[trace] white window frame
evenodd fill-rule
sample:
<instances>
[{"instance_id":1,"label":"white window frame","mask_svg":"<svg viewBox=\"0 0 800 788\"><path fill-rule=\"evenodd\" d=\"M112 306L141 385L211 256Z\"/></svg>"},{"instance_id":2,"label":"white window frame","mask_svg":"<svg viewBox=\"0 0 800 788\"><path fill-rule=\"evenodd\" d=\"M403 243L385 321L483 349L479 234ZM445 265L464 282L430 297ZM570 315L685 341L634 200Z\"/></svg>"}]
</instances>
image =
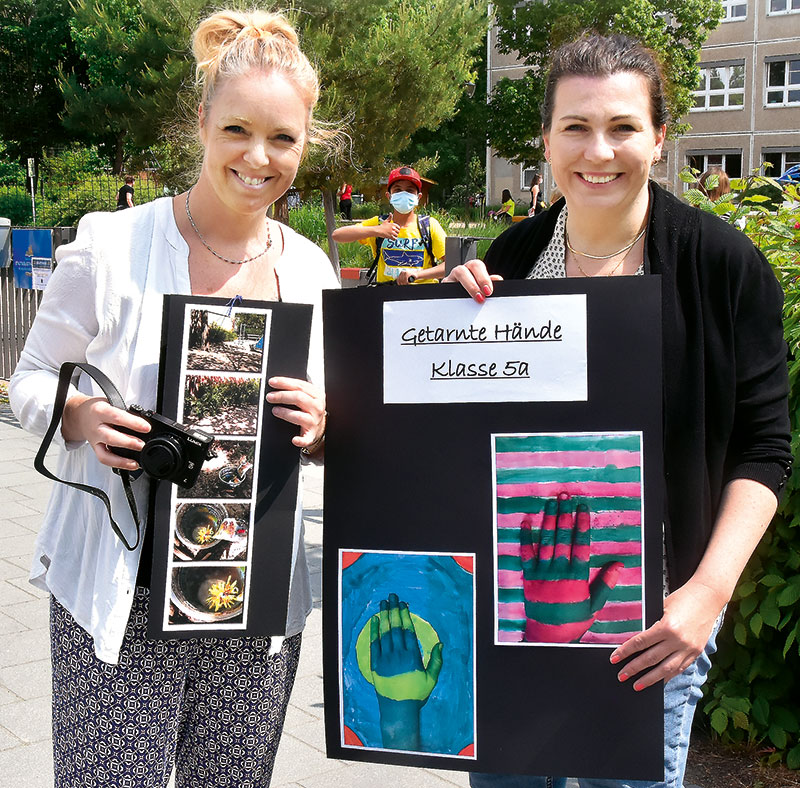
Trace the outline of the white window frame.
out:
<instances>
[{"instance_id":1,"label":"white window frame","mask_svg":"<svg viewBox=\"0 0 800 788\"><path fill-rule=\"evenodd\" d=\"M767 0L767 16L779 16L800 13L800 0ZM784 2L785 8L782 10L772 10L772 2Z\"/></svg>"},{"instance_id":2,"label":"white window frame","mask_svg":"<svg viewBox=\"0 0 800 788\"><path fill-rule=\"evenodd\" d=\"M702 174L713 166L719 166L731 177L742 177L733 175L728 171L727 164L727 156L739 156L740 160L740 173L744 164L743 150L725 150L723 151L711 149L708 150L686 151L685 156L685 162L687 166L691 165L690 159L702 156L704 167L698 168ZM690 188L694 188L694 184L684 184L684 191ZM719 158L719 161L709 162L709 157Z\"/></svg>"},{"instance_id":3,"label":"white window frame","mask_svg":"<svg viewBox=\"0 0 800 788\"><path fill-rule=\"evenodd\" d=\"M747 18L748 8L748 4L747 0L720 0L724 11L724 15L721 21L724 23L729 22L734 22L745 21ZM743 6L745 10L744 15L738 16L732 14L734 8L738 8Z\"/></svg>"},{"instance_id":4,"label":"white window frame","mask_svg":"<svg viewBox=\"0 0 800 788\"><path fill-rule=\"evenodd\" d=\"M800 54L777 58L770 58L765 62L764 83L764 108L775 108L800 106L800 81L793 83L789 83L791 72L791 64L795 64L795 73L800 74ZM785 63L784 86L770 86L769 81L771 66L779 62ZM769 102L769 94L782 90L783 98L782 102ZM789 92L797 93L797 99L789 100Z\"/></svg>"},{"instance_id":5,"label":"white window frame","mask_svg":"<svg viewBox=\"0 0 800 788\"><path fill-rule=\"evenodd\" d=\"M696 99L704 96L704 106L691 108L689 112L698 112L743 110L745 102L745 91L746 77L744 60L738 60L719 63L700 64L700 71L704 86L693 91ZM733 68L742 67L742 88L731 89L730 84L733 73ZM711 73L716 68L724 84L723 89L713 89L709 87L710 83ZM710 106L711 96L723 96L725 103L721 106ZM730 104L730 98L735 95L742 95L742 104Z\"/></svg>"},{"instance_id":6,"label":"white window frame","mask_svg":"<svg viewBox=\"0 0 800 788\"><path fill-rule=\"evenodd\" d=\"M777 155L781 156L781 164L780 168L770 168L766 174L770 177L777 178L790 167L800 163L800 148L793 149L771 150L768 148L761 149L761 163L763 164L766 160L767 155L773 156ZM793 161L790 163L787 162L787 156L793 156Z\"/></svg>"},{"instance_id":7,"label":"white window frame","mask_svg":"<svg viewBox=\"0 0 800 788\"><path fill-rule=\"evenodd\" d=\"M520 167L520 190L525 191L530 191L530 182L526 183L526 174L529 174L529 182L535 173L539 171L539 168L535 167L530 167L526 168Z\"/></svg>"}]
</instances>

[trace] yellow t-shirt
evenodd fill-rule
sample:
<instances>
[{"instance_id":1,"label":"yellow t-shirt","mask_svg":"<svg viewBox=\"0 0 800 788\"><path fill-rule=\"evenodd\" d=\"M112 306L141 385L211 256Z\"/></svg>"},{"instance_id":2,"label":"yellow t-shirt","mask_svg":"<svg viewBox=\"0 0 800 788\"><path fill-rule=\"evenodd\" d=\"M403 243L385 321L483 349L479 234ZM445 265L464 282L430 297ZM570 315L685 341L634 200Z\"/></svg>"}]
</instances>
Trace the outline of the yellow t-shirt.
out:
<instances>
[{"instance_id":1,"label":"yellow t-shirt","mask_svg":"<svg viewBox=\"0 0 800 788\"><path fill-rule=\"evenodd\" d=\"M433 257L429 255L423 244L417 221L409 227L402 227L396 239L383 239L377 267L377 283L394 281L404 269L412 275L419 278L419 271L432 267L445 256L445 245L446 233L435 218L429 217ZM370 237L358 241L370 248L374 259L377 238ZM362 222L361 226L374 227L381 223L380 217L376 216ZM416 278L415 283L433 283L439 280Z\"/></svg>"},{"instance_id":2,"label":"yellow t-shirt","mask_svg":"<svg viewBox=\"0 0 800 788\"><path fill-rule=\"evenodd\" d=\"M513 198L502 203L502 207L508 208L507 214L511 217L513 217L515 212L515 202Z\"/></svg>"}]
</instances>

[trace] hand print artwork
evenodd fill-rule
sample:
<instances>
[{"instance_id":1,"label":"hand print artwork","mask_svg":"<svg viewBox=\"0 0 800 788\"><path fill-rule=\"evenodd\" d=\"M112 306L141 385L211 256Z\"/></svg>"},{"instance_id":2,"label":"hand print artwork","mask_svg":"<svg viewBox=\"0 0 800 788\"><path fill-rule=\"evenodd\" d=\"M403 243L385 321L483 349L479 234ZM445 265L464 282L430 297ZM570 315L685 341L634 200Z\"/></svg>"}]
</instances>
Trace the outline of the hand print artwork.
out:
<instances>
[{"instance_id":1,"label":"hand print artwork","mask_svg":"<svg viewBox=\"0 0 800 788\"><path fill-rule=\"evenodd\" d=\"M340 667L342 680L342 746L473 758L475 750L474 715L474 557L469 555L362 552L340 551L341 627Z\"/></svg>"},{"instance_id":2,"label":"hand print artwork","mask_svg":"<svg viewBox=\"0 0 800 788\"><path fill-rule=\"evenodd\" d=\"M577 644L616 645L643 628L642 535L643 513L641 434L634 432L578 433L494 435L496 600L496 642L506 644Z\"/></svg>"}]
</instances>

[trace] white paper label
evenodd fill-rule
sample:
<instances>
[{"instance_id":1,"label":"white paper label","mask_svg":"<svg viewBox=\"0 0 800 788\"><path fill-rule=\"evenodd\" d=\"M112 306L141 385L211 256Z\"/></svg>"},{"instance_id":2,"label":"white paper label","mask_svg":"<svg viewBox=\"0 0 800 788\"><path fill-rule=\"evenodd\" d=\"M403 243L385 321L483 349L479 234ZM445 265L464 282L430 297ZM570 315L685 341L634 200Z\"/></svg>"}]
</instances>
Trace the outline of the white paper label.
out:
<instances>
[{"instance_id":1,"label":"white paper label","mask_svg":"<svg viewBox=\"0 0 800 788\"><path fill-rule=\"evenodd\" d=\"M585 401L587 397L587 323L585 294L491 297L482 306L470 299L421 300L384 303L384 403L419 403L567 401Z\"/></svg>"}]
</instances>

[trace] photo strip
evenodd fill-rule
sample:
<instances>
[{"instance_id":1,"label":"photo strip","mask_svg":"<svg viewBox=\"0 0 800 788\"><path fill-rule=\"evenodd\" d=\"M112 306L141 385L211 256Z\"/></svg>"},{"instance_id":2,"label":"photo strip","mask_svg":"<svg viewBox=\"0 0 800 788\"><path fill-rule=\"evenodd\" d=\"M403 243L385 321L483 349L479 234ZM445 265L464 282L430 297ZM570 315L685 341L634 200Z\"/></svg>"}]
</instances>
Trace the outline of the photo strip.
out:
<instances>
[{"instance_id":1,"label":"photo strip","mask_svg":"<svg viewBox=\"0 0 800 788\"><path fill-rule=\"evenodd\" d=\"M207 627L237 629L246 629L249 588L248 575L252 568L252 534L255 504L254 482L258 473L258 441L264 415L264 379L267 366L271 315L270 311L218 306L202 309L190 304L185 305L180 390L178 400L178 421L214 436L213 455L204 465L192 488L173 488L170 527L172 549L167 563L168 579L163 626L166 631Z\"/></svg>"},{"instance_id":2,"label":"photo strip","mask_svg":"<svg viewBox=\"0 0 800 788\"><path fill-rule=\"evenodd\" d=\"M475 759L476 755L475 712L475 554L424 553L339 550L339 666L341 747L380 750Z\"/></svg>"},{"instance_id":3,"label":"photo strip","mask_svg":"<svg viewBox=\"0 0 800 788\"><path fill-rule=\"evenodd\" d=\"M644 611L643 554L643 458L641 432L497 434L492 436L495 532L495 643L507 645L618 645L643 629Z\"/></svg>"}]
</instances>

